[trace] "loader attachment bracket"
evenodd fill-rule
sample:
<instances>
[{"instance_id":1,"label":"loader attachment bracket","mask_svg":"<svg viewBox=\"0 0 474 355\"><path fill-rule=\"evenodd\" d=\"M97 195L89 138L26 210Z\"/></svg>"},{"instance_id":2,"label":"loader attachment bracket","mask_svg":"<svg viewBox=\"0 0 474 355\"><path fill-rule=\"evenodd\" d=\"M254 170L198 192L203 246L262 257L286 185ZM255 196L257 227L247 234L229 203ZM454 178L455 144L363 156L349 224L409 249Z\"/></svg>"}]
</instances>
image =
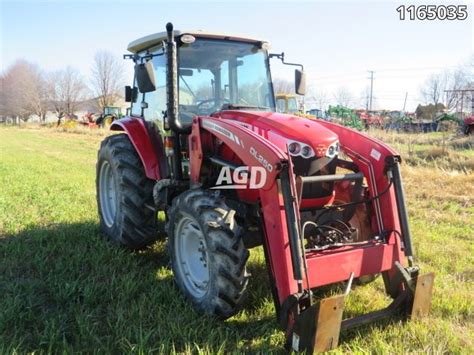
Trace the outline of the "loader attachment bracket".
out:
<instances>
[{"instance_id":1,"label":"loader attachment bracket","mask_svg":"<svg viewBox=\"0 0 474 355\"><path fill-rule=\"evenodd\" d=\"M411 319L418 319L428 315L431 307L431 303L432 293L434 281L434 273L427 273L417 277L415 293L411 313Z\"/></svg>"},{"instance_id":2,"label":"loader attachment bracket","mask_svg":"<svg viewBox=\"0 0 474 355\"><path fill-rule=\"evenodd\" d=\"M320 352L332 349L336 347L338 343L342 320L345 299L346 295L338 295L326 298L308 308L297 317L293 329L286 345L295 351L306 351L307 353Z\"/></svg>"},{"instance_id":3,"label":"loader attachment bracket","mask_svg":"<svg viewBox=\"0 0 474 355\"><path fill-rule=\"evenodd\" d=\"M392 316L399 315L413 319L418 319L428 314L431 304L431 298L434 279L434 273L418 275L418 267L411 267L403 268L398 262L395 268L398 275L399 285L404 288L386 308L343 320L343 314L345 299L348 295L348 290L343 294L333 296L325 298L307 308L300 313L294 316L294 322L291 330L287 332L287 348L297 351L304 351L308 353L328 351L338 346L340 331L372 323Z\"/></svg>"}]
</instances>

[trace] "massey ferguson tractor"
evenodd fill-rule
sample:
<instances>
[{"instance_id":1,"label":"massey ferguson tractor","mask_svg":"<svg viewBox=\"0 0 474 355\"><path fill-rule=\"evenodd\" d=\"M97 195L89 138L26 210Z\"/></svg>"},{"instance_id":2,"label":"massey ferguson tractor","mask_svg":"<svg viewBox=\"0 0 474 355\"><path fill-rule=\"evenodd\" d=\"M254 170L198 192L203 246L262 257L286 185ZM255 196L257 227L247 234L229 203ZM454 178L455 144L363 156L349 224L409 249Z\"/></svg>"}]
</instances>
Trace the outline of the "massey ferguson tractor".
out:
<instances>
[{"instance_id":1,"label":"massey ferguson tractor","mask_svg":"<svg viewBox=\"0 0 474 355\"><path fill-rule=\"evenodd\" d=\"M199 312L225 319L238 312L244 301L250 274L245 270L250 248L263 246L277 319L287 336L287 347L295 351L323 351L337 347L340 332L394 315L418 318L427 314L430 307L434 274L421 274L414 263L413 250L400 171L401 157L384 143L352 129L329 122L276 113L270 66L272 60L279 59L285 64L284 54L268 54L269 43L258 39L216 33L176 31L169 22L165 32L147 36L130 43L126 57L135 63L134 85L126 87L126 101L131 102L130 115L112 123L111 129L122 133L109 136L102 143L98 153L97 174L97 197L101 231L111 241L132 249L144 248L157 240L161 221L156 216L165 214L168 252L177 287ZM343 318L344 304L354 280L369 280L378 275L383 278L386 291L394 300L387 308L348 319ZM323 286L344 285L345 293L318 300L314 291ZM301 95L305 92L305 76L302 66L295 70L295 92Z\"/></svg>"}]
</instances>

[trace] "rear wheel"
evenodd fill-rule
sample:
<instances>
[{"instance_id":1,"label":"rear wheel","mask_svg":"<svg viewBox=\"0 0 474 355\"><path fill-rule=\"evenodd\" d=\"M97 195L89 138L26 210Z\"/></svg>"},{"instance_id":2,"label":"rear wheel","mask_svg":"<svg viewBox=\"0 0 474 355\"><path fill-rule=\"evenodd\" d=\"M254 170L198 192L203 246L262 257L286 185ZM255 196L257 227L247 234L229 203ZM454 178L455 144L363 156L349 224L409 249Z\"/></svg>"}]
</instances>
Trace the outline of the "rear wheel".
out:
<instances>
[{"instance_id":1,"label":"rear wheel","mask_svg":"<svg viewBox=\"0 0 474 355\"><path fill-rule=\"evenodd\" d=\"M106 235L109 240L132 249L142 248L152 243L157 237L157 215L153 200L153 190L154 182L146 177L142 164L134 148L126 134L108 136L102 143L98 155L96 186L97 192L97 201L99 212L101 232Z\"/></svg>"},{"instance_id":2,"label":"rear wheel","mask_svg":"<svg viewBox=\"0 0 474 355\"><path fill-rule=\"evenodd\" d=\"M168 214L169 222L167 226L168 244L172 267L177 286L199 311L225 318L232 316L239 308L243 302L248 279L245 266L249 253L244 246L241 234L241 229L234 220L235 211L229 208L218 194L201 190L191 190L183 193L175 199Z\"/></svg>"}]
</instances>

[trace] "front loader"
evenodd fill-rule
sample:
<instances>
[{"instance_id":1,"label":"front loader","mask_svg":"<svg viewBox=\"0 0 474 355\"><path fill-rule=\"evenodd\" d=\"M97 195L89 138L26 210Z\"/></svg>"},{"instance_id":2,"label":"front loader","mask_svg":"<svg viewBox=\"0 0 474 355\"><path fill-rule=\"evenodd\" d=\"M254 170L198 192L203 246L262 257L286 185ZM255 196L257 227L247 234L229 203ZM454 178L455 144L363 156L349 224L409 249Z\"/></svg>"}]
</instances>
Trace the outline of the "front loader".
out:
<instances>
[{"instance_id":1,"label":"front loader","mask_svg":"<svg viewBox=\"0 0 474 355\"><path fill-rule=\"evenodd\" d=\"M304 95L305 76L301 65L284 62L284 54L268 54L269 42L247 37L197 31L177 31L168 23L165 31L130 42L125 58L133 61L135 68L134 85L126 87L126 100L131 102L130 116L113 122L111 129L120 133L105 138L98 153L97 174L97 193L101 230L112 242L134 249L146 247L157 239L160 222L156 214L164 214L169 256L177 287L198 311L225 319L236 313L243 304L250 276L245 268L250 248L263 246L278 321L286 333L287 347L296 351L323 351L337 347L340 331L398 314L416 318L426 315L430 308L433 274L421 275L415 263L400 171L401 156L385 144L352 129L328 122L276 113L269 58L278 57L284 64L300 66L295 71L295 92ZM386 309L344 320L344 304L353 280L368 280L382 274L386 290L394 300ZM346 284L346 293L317 301L313 294L317 288L342 282Z\"/></svg>"}]
</instances>

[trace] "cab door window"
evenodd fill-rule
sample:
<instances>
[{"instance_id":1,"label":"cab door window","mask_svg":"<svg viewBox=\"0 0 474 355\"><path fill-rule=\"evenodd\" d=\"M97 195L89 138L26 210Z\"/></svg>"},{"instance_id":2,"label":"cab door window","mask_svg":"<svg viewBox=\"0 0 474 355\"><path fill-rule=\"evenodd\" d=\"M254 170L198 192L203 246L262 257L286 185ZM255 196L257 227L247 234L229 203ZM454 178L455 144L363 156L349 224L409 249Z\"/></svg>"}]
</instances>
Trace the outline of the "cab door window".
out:
<instances>
[{"instance_id":1,"label":"cab door window","mask_svg":"<svg viewBox=\"0 0 474 355\"><path fill-rule=\"evenodd\" d=\"M155 76L155 80L156 90L145 95L145 101L148 105L148 107L145 111L145 119L152 121L159 121L162 123L164 119L164 113L166 110L166 57L160 48L156 54L160 54L157 56L155 56L151 59L153 64Z\"/></svg>"},{"instance_id":2,"label":"cab door window","mask_svg":"<svg viewBox=\"0 0 474 355\"><path fill-rule=\"evenodd\" d=\"M136 101L132 103L131 114L134 116L142 116L142 106L144 106L143 113L145 119L151 121L158 121L163 122L164 117L164 113L166 110L166 57L164 54L162 49L159 49L151 53L156 54L150 59L142 59L140 63L144 63L147 60L151 60L154 68L156 89L155 91L147 93L139 93ZM137 86L136 81L133 85ZM147 103L144 105L141 103Z\"/></svg>"}]
</instances>

